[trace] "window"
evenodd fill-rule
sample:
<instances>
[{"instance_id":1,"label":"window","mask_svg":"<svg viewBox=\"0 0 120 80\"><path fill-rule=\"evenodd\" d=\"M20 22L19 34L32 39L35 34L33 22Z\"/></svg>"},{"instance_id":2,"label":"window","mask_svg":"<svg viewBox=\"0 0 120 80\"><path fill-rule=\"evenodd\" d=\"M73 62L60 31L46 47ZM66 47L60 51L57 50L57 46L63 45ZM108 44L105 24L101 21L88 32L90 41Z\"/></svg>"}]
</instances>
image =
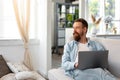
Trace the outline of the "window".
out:
<instances>
[{"instance_id":1,"label":"window","mask_svg":"<svg viewBox=\"0 0 120 80\"><path fill-rule=\"evenodd\" d=\"M0 0L0 8L1 6L0 13L0 39L20 39L21 38L19 32L18 28L17 25L18 27L16 20L14 11L13 6L12 0ZM35 10L34 12L35 8L34 10L35 5L34 7L34 2L35 1L31 0L32 1L31 4L31 12L30 16L31 14L30 19L30 38L35 38L35 16L34 18L35 14Z\"/></svg>"},{"instance_id":2,"label":"window","mask_svg":"<svg viewBox=\"0 0 120 80\"><path fill-rule=\"evenodd\" d=\"M119 28L120 24L120 17L119 13L120 15L119 9L120 11L120 4L119 6L120 1L118 0L86 0L85 2L86 6L83 7L86 7L86 14L85 16L89 23L89 28L88 32L91 33L91 30L93 26L93 21L92 23L91 15L93 15L96 19L97 20L101 17L102 19L99 26L99 29L98 33L101 34L107 34L105 33L110 34L115 34L114 30L118 31L115 33L118 34L120 33L120 26ZM109 18L110 22L108 23L105 22L106 18ZM106 24L108 24L108 28L106 31Z\"/></svg>"}]
</instances>

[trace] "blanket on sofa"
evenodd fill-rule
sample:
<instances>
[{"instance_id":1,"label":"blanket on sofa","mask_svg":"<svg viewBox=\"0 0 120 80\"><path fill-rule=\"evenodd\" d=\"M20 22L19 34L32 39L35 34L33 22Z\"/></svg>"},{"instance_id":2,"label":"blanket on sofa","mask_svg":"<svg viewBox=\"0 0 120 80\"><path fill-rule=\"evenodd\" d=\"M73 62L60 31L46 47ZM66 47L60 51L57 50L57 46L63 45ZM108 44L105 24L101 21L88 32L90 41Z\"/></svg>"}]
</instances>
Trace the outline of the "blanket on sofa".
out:
<instances>
[{"instance_id":1,"label":"blanket on sofa","mask_svg":"<svg viewBox=\"0 0 120 80\"><path fill-rule=\"evenodd\" d=\"M76 80L117 80L117 78L116 78L107 70L106 69L104 70L100 68L97 68L93 69L87 69L82 71L80 70L75 70L74 72L75 74L73 78Z\"/></svg>"}]
</instances>

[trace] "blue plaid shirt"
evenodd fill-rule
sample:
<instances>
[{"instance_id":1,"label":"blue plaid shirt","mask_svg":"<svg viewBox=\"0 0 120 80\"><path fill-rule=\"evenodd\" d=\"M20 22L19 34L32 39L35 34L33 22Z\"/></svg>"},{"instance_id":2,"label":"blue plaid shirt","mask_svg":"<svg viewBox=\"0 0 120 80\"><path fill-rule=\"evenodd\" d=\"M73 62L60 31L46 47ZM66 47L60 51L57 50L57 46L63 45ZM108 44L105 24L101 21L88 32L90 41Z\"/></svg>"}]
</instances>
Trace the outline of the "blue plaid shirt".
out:
<instances>
[{"instance_id":1,"label":"blue plaid shirt","mask_svg":"<svg viewBox=\"0 0 120 80\"><path fill-rule=\"evenodd\" d=\"M78 72L77 71L74 67L76 56L76 55L78 51L78 43L80 43L74 40L72 42L71 40L68 44L67 42L66 45L64 47L64 52L62 58L62 67L65 71L65 75L66 74L71 77L75 77L76 74L74 74ZM101 50L105 50L105 49L102 44L96 41L91 41L93 40L88 39L88 45L87 45L90 50L95 51Z\"/></svg>"}]
</instances>

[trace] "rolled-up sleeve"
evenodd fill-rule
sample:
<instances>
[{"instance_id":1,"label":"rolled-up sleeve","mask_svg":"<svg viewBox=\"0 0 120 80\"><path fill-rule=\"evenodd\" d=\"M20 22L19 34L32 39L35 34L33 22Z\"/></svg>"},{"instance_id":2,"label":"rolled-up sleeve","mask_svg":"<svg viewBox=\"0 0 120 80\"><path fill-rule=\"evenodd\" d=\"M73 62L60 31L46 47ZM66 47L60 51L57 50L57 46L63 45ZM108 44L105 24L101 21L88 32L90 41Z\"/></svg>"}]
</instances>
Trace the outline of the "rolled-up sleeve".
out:
<instances>
[{"instance_id":1,"label":"rolled-up sleeve","mask_svg":"<svg viewBox=\"0 0 120 80\"><path fill-rule=\"evenodd\" d=\"M64 47L64 52L62 58L62 67L66 70L70 70L74 69L74 66L75 62L72 62L70 58L70 54L71 50L69 44L66 44Z\"/></svg>"},{"instance_id":2,"label":"rolled-up sleeve","mask_svg":"<svg viewBox=\"0 0 120 80\"><path fill-rule=\"evenodd\" d=\"M104 46L103 47L102 43L96 41L95 43L96 43L97 50L101 51L102 49L102 51L106 50Z\"/></svg>"}]
</instances>

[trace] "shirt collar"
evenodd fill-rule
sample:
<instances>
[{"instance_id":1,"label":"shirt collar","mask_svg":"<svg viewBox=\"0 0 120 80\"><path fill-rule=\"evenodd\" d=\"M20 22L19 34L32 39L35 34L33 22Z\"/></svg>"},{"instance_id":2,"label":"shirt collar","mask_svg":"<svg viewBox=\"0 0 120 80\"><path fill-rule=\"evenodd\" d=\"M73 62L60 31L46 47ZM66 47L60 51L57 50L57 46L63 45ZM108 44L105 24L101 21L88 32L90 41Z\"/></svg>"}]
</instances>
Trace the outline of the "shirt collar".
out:
<instances>
[{"instance_id":1,"label":"shirt collar","mask_svg":"<svg viewBox=\"0 0 120 80\"><path fill-rule=\"evenodd\" d=\"M90 38L87 38L88 44L87 46L89 47L90 45ZM79 42L74 40L77 45L79 44Z\"/></svg>"}]
</instances>

